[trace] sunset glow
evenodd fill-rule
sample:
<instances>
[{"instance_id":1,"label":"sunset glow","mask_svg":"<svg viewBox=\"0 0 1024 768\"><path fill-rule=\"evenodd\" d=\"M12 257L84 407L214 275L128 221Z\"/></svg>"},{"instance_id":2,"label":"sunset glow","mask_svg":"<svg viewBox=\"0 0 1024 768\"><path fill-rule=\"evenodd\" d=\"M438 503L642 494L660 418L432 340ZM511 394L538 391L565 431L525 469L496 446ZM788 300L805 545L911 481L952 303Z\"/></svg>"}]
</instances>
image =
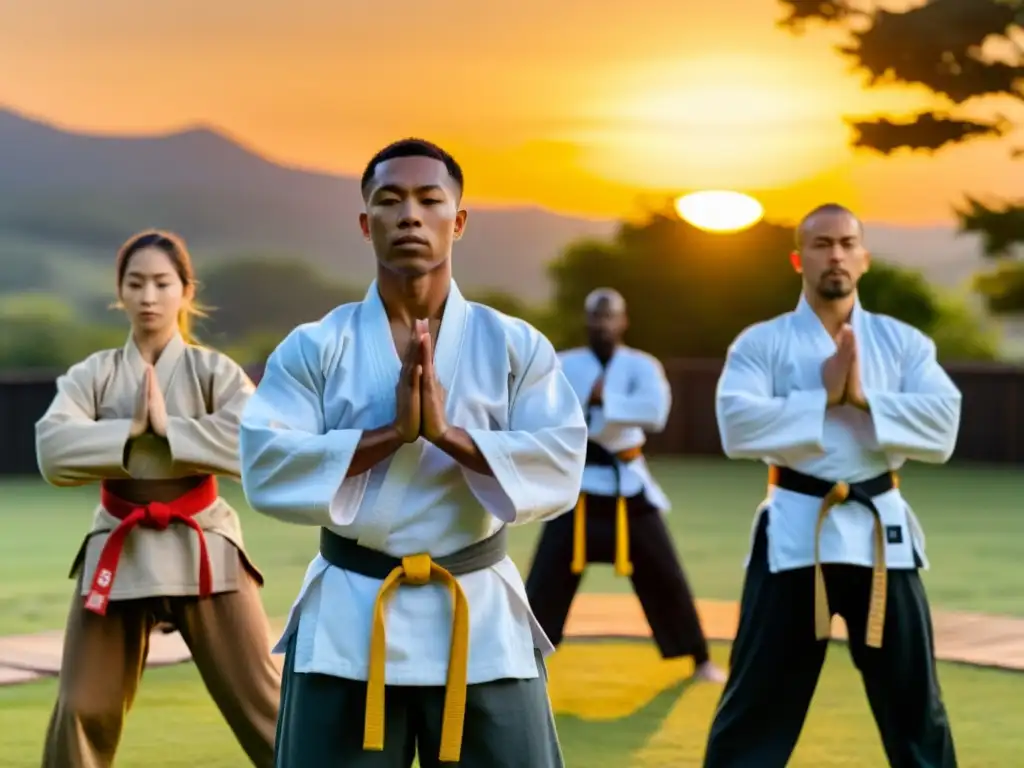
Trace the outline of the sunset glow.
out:
<instances>
[{"instance_id":1,"label":"sunset glow","mask_svg":"<svg viewBox=\"0 0 1024 768\"><path fill-rule=\"evenodd\" d=\"M689 194L678 198L675 203L676 210L683 220L700 229L711 232L720 233L734 232L749 228L762 219L764 210L760 202L751 196L736 191L720 190L710 190Z\"/></svg>"},{"instance_id":2,"label":"sunset glow","mask_svg":"<svg viewBox=\"0 0 1024 768\"><path fill-rule=\"evenodd\" d=\"M793 220L822 199L846 198L867 218L908 224L950 219L950 202L966 192L1018 198L1021 176L1007 171L1005 143L981 142L929 156L900 153L889 157L853 151L846 117L912 113L932 104L926 92L897 86L867 91L825 34L794 37L776 27L781 13L777 0L732 0L728 3L656 0L621 13L621 5L603 0L584 6L530 0L473 5L451 0L403 9L403 24L417 33L401 40L399 56L369 30L380 24L380 11L371 5L310 0L286 11L234 0L146 5L110 0L99 15L93 6L66 0L43 0L33 4L10 4L0 31L0 68L20 73L3 85L0 105L79 131L122 134L163 133L196 124L215 126L273 161L336 173L357 174L374 151L398 137L421 134L453 152L466 170L468 202L473 206L533 205L576 215L612 218L636 213L638 199L696 189L742 189L756 195L777 217ZM409 66L409 61L430 62L426 74ZM161 32L140 39L141 27ZM459 45L440 45L454 36Z\"/></svg>"},{"instance_id":3,"label":"sunset glow","mask_svg":"<svg viewBox=\"0 0 1024 768\"><path fill-rule=\"evenodd\" d=\"M737 187L777 188L794 184L842 162L846 154L846 128L836 117L835 81L801 70L797 62L750 56L711 56L685 60L649 73L637 73L623 93L610 92L601 108L608 124L585 136L601 149L590 160L596 172L615 180L664 188Z\"/></svg>"}]
</instances>

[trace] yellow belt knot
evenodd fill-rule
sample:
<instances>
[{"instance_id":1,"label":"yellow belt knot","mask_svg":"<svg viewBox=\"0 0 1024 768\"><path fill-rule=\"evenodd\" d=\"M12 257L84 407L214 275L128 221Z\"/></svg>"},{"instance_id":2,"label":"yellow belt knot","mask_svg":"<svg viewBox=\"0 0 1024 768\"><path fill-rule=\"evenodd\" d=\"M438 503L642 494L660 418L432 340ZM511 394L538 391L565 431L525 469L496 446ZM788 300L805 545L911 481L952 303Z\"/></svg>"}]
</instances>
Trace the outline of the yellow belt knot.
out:
<instances>
[{"instance_id":1,"label":"yellow belt knot","mask_svg":"<svg viewBox=\"0 0 1024 768\"><path fill-rule=\"evenodd\" d=\"M403 557L401 568L403 572L403 582L416 586L421 586L427 584L431 579L431 572L433 564L431 557L427 554L418 554L415 555Z\"/></svg>"},{"instance_id":2,"label":"yellow belt knot","mask_svg":"<svg viewBox=\"0 0 1024 768\"><path fill-rule=\"evenodd\" d=\"M433 561L429 554L422 553L402 558L401 565L393 569L384 580L376 598L371 635L363 749L369 751L382 751L384 746L386 646L385 611L387 603L400 585L421 586L436 581L447 585L453 604L452 630L439 754L440 761L457 763L460 759L466 705L469 638L469 611L468 602L456 577L450 572Z\"/></svg>"}]
</instances>

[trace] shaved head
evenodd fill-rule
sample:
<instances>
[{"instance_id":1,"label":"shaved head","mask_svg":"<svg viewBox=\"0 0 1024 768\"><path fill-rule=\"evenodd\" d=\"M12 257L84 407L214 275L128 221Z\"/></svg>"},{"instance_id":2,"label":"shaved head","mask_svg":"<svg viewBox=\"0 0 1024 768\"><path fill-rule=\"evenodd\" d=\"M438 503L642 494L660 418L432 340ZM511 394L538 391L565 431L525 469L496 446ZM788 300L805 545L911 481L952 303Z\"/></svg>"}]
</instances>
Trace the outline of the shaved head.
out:
<instances>
[{"instance_id":1,"label":"shaved head","mask_svg":"<svg viewBox=\"0 0 1024 768\"><path fill-rule=\"evenodd\" d=\"M589 293L585 300L584 307L586 313L591 314L602 309L612 314L623 314L626 310L626 302L619 292L610 288L598 288Z\"/></svg>"},{"instance_id":2,"label":"shaved head","mask_svg":"<svg viewBox=\"0 0 1024 768\"><path fill-rule=\"evenodd\" d=\"M861 236L863 238L863 225L858 216L848 208L838 203L827 203L818 206L803 217L797 227L795 234L795 243L797 250L802 249L807 240L808 230L814 225L814 220L820 216L847 216L855 220Z\"/></svg>"},{"instance_id":3,"label":"shaved head","mask_svg":"<svg viewBox=\"0 0 1024 768\"><path fill-rule=\"evenodd\" d=\"M586 296L584 304L589 345L599 359L607 361L615 349L621 342L628 324L625 300L619 292L610 288L598 288Z\"/></svg>"}]
</instances>

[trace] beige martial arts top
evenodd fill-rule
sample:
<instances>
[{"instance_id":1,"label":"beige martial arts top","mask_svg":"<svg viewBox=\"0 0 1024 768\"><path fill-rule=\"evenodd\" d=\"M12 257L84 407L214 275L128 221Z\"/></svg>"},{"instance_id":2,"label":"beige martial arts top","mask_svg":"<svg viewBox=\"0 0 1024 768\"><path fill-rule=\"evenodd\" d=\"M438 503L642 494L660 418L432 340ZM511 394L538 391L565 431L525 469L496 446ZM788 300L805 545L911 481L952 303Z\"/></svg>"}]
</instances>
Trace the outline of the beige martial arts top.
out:
<instances>
[{"instance_id":1,"label":"beige martial arts top","mask_svg":"<svg viewBox=\"0 0 1024 768\"><path fill-rule=\"evenodd\" d=\"M46 481L58 487L75 486L103 480L182 480L182 494L190 488L196 476L214 474L239 479L238 436L240 413L255 388L241 367L220 352L188 344L177 334L164 349L155 366L157 380L166 402L167 439L150 433L129 441L129 433L139 387L144 381L145 364L131 337L123 349L103 350L74 365L57 380L57 396L36 426L36 445L39 467ZM199 594L199 544L196 532L185 526L173 524L165 531L137 527L128 534L109 599L120 600L159 596L182 596ZM194 517L206 537L212 574L212 593L235 591L242 577L239 553L257 581L263 580L244 552L240 522L236 512L221 498ZM82 594L87 595L99 557L109 534L121 522L98 505L90 530L72 564L71 577L82 571Z\"/></svg>"}]
</instances>

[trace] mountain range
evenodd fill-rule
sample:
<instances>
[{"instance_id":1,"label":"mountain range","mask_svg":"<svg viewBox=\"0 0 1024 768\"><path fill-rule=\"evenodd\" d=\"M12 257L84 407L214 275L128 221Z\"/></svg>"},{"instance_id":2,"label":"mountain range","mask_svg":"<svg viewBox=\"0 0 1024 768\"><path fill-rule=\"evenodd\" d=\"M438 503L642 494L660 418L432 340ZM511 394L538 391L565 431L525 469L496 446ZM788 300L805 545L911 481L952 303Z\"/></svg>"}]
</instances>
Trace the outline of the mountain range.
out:
<instances>
[{"instance_id":1,"label":"mountain range","mask_svg":"<svg viewBox=\"0 0 1024 768\"><path fill-rule=\"evenodd\" d=\"M235 255L261 253L306 259L332 276L350 283L363 283L373 275L372 259L355 223L362 206L357 178L284 166L270 161L219 130L202 126L154 136L96 135L70 131L10 110L0 109L0 265L4 270L3 290L108 290L112 250L132 232L151 225L182 232L197 255L197 266ZM536 208L473 209L466 235L456 249L456 268L460 283L469 288L500 288L530 300L543 300L549 293L545 266L567 243L582 237L605 237L614 231L616 222L567 216ZM919 228L868 224L869 246L892 262L921 270L932 283L957 288L984 263L975 237L957 237L953 226Z\"/></svg>"}]
</instances>

